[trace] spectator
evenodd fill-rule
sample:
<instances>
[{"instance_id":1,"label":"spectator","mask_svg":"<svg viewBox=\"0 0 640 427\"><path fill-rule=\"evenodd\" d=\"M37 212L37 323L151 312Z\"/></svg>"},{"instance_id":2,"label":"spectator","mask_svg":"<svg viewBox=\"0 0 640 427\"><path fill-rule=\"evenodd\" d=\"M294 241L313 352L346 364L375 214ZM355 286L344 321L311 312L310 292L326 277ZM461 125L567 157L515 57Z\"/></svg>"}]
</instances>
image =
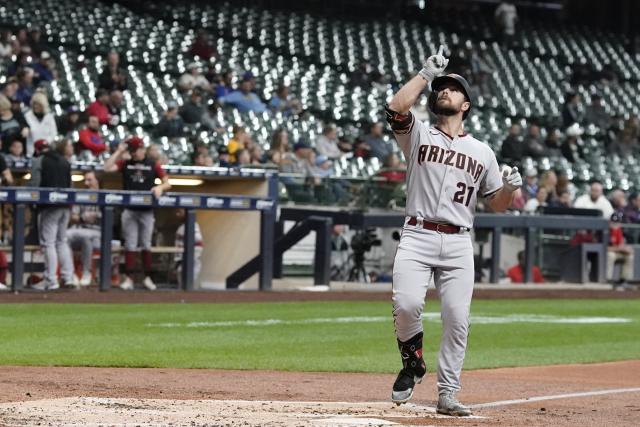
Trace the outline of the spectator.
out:
<instances>
[{"instance_id":1,"label":"spectator","mask_svg":"<svg viewBox=\"0 0 640 427\"><path fill-rule=\"evenodd\" d=\"M517 256L518 260L518 264L512 267L507 270L507 275L510 279L512 283L524 283L525 257L525 251L519 251ZM543 276L539 267L534 265L532 268L532 278L534 283L544 283L545 281Z\"/></svg>"},{"instance_id":2,"label":"spectator","mask_svg":"<svg viewBox=\"0 0 640 427\"><path fill-rule=\"evenodd\" d=\"M582 140L580 138L582 131L576 124L571 127L567 129L567 136L564 142L561 147L561 151L564 157L568 160L573 163L582 158L583 156Z\"/></svg>"},{"instance_id":3,"label":"spectator","mask_svg":"<svg viewBox=\"0 0 640 427\"><path fill-rule=\"evenodd\" d=\"M19 162L26 161L26 158L24 154L24 146L23 142L19 139L15 139L10 143L9 148L9 152L5 157L8 162Z\"/></svg>"},{"instance_id":4,"label":"spectator","mask_svg":"<svg viewBox=\"0 0 640 427\"><path fill-rule=\"evenodd\" d=\"M334 174L333 165L332 161L328 157L324 155L317 155L315 161L315 166L313 170L313 175L320 178L326 178L331 176Z\"/></svg>"},{"instance_id":5,"label":"spectator","mask_svg":"<svg viewBox=\"0 0 640 427\"><path fill-rule=\"evenodd\" d=\"M201 270L201 260L203 249L203 237L197 220L194 225L194 251L193 280L196 281ZM180 249L184 250L185 242L185 227L184 220L186 216L186 210L182 209L178 209L176 212L176 216L182 223L176 231L175 238L175 246ZM182 288L182 261L183 251L176 253L174 257L179 286Z\"/></svg>"},{"instance_id":6,"label":"spectator","mask_svg":"<svg viewBox=\"0 0 640 427\"><path fill-rule=\"evenodd\" d=\"M107 106L109 113L109 126L113 127L117 126L120 122L120 116L124 99L122 91L118 89L112 89L109 93L109 97L108 101Z\"/></svg>"},{"instance_id":7,"label":"spectator","mask_svg":"<svg viewBox=\"0 0 640 427\"><path fill-rule=\"evenodd\" d=\"M207 129L221 134L225 133L225 128L221 125L221 121L219 117L219 104L212 99L207 102L207 107L203 114L201 118L202 126Z\"/></svg>"},{"instance_id":8,"label":"spectator","mask_svg":"<svg viewBox=\"0 0 640 427\"><path fill-rule=\"evenodd\" d=\"M8 143L17 139L24 143L30 132L28 124L21 115L15 116L11 109L11 103L8 98L3 95L0 95L0 140L3 144L2 149L3 152L8 152Z\"/></svg>"},{"instance_id":9,"label":"spectator","mask_svg":"<svg viewBox=\"0 0 640 427\"><path fill-rule=\"evenodd\" d=\"M558 179L555 171L549 170L543 173L540 178L538 187L545 187L547 191L548 195L547 202L549 203L556 199L557 191Z\"/></svg>"},{"instance_id":10,"label":"spectator","mask_svg":"<svg viewBox=\"0 0 640 427\"><path fill-rule=\"evenodd\" d=\"M14 62L10 64L7 70L7 75L12 76L17 76L19 71L29 67L31 62L31 56L32 52L29 46L21 46L19 51Z\"/></svg>"},{"instance_id":11,"label":"spectator","mask_svg":"<svg viewBox=\"0 0 640 427\"><path fill-rule=\"evenodd\" d=\"M630 195L628 205L624 209L622 219L623 217L623 222L628 223L636 224L640 223L640 193L636 192Z\"/></svg>"},{"instance_id":12,"label":"spectator","mask_svg":"<svg viewBox=\"0 0 640 427\"><path fill-rule=\"evenodd\" d=\"M359 65L354 71L351 75L351 83L354 87L358 87L366 89L371 86L371 74L370 76L371 69L370 64L363 60Z\"/></svg>"},{"instance_id":13,"label":"spectator","mask_svg":"<svg viewBox=\"0 0 640 427\"><path fill-rule=\"evenodd\" d=\"M189 92L196 88L208 92L212 90L211 86L209 82L203 74L202 76L202 70L198 64L194 63L190 63L187 67L187 71L181 75L178 81L178 89L182 92Z\"/></svg>"},{"instance_id":14,"label":"spectator","mask_svg":"<svg viewBox=\"0 0 640 427\"><path fill-rule=\"evenodd\" d=\"M632 156L637 151L638 143L638 139L640 136L640 120L635 115L626 120L622 130L613 141L608 148L610 152L616 153L623 157Z\"/></svg>"},{"instance_id":15,"label":"spectator","mask_svg":"<svg viewBox=\"0 0 640 427\"><path fill-rule=\"evenodd\" d=\"M227 145L229 155L231 163L236 163L237 159L236 153L240 150L246 148L246 144L249 138L249 136L244 127L239 125L234 125L233 130L233 134L232 139L230 139Z\"/></svg>"},{"instance_id":16,"label":"spectator","mask_svg":"<svg viewBox=\"0 0 640 427\"><path fill-rule=\"evenodd\" d=\"M525 204L523 210L527 213L535 213L540 206L547 206L548 192L546 188L541 186L542 187L538 187L535 198L528 199Z\"/></svg>"},{"instance_id":17,"label":"spectator","mask_svg":"<svg viewBox=\"0 0 640 427\"><path fill-rule=\"evenodd\" d=\"M122 175L123 189L132 191L147 192L158 200L171 186L166 173L159 162L147 157L143 140L135 135L127 139L125 143L120 144L114 154L105 161L104 172L111 172L120 171ZM141 253L144 276L143 285L150 290L155 290L156 286L151 278L152 268L152 261L151 244L155 219L152 208L140 207L132 207L123 209L121 220L125 242L125 277L120 286L122 290L130 290L134 289L133 280L133 275L135 268L136 251L141 248ZM122 155L129 150L130 160L123 160ZM156 184L156 179L160 180L161 184Z\"/></svg>"},{"instance_id":18,"label":"spectator","mask_svg":"<svg viewBox=\"0 0 640 427\"><path fill-rule=\"evenodd\" d=\"M278 86L278 87L275 93L269 103L269 108L275 112L281 112L285 116L297 115L303 110L299 100L289 93L289 86L282 84Z\"/></svg>"},{"instance_id":19,"label":"spectator","mask_svg":"<svg viewBox=\"0 0 640 427\"><path fill-rule=\"evenodd\" d=\"M262 165L265 163L264 152L262 148L259 144L255 144L249 149L250 159L250 164L255 165Z\"/></svg>"},{"instance_id":20,"label":"spectator","mask_svg":"<svg viewBox=\"0 0 640 427\"><path fill-rule=\"evenodd\" d=\"M203 167L208 167L213 166L213 160L211 156L207 153L197 150L194 153L192 162L194 166Z\"/></svg>"},{"instance_id":21,"label":"spectator","mask_svg":"<svg viewBox=\"0 0 640 427\"><path fill-rule=\"evenodd\" d=\"M585 124L593 124L597 126L600 130L604 131L608 130L611 126L612 121L611 117L607 112L602 102L602 97L596 94L592 96L591 103L586 109L585 120Z\"/></svg>"},{"instance_id":22,"label":"spectator","mask_svg":"<svg viewBox=\"0 0 640 427\"><path fill-rule=\"evenodd\" d=\"M494 17L500 37L501 41L508 46L512 45L516 34L516 24L518 17L516 6L509 2L502 2L496 9L494 13Z\"/></svg>"},{"instance_id":23,"label":"spectator","mask_svg":"<svg viewBox=\"0 0 640 427\"><path fill-rule=\"evenodd\" d=\"M155 137L164 136L170 138L174 138L182 136L185 134L185 122L178 114L178 107L177 103L173 101L169 101L167 104L167 109L159 123L156 126L153 133Z\"/></svg>"},{"instance_id":24,"label":"spectator","mask_svg":"<svg viewBox=\"0 0 640 427\"><path fill-rule=\"evenodd\" d=\"M107 125L110 123L109 102L110 97L109 95L109 91L105 89L99 89L96 93L96 99L88 107L85 112L87 117L92 116L96 116L98 119L100 125Z\"/></svg>"},{"instance_id":25,"label":"spectator","mask_svg":"<svg viewBox=\"0 0 640 427\"><path fill-rule=\"evenodd\" d=\"M92 279L91 271L93 251L100 247L101 231L101 210L99 206L95 205L74 205L71 211L70 227L67 233L69 244L72 249L80 249L82 257L82 274L79 282L80 286L90 286ZM84 173L84 184L87 189L92 190L99 190L101 186L99 181L94 171L89 171Z\"/></svg>"},{"instance_id":26,"label":"spectator","mask_svg":"<svg viewBox=\"0 0 640 427\"><path fill-rule=\"evenodd\" d=\"M598 209L601 211L604 218L610 218L614 211L614 210L611 204L603 194L603 185L598 181L593 181L590 186L590 194L585 194L577 198L574 204L574 208L591 209Z\"/></svg>"},{"instance_id":27,"label":"spectator","mask_svg":"<svg viewBox=\"0 0 640 427\"><path fill-rule=\"evenodd\" d=\"M39 56L44 50L46 46L45 42L42 39L42 34L39 28L32 28L28 36L28 45L35 56Z\"/></svg>"},{"instance_id":28,"label":"spectator","mask_svg":"<svg viewBox=\"0 0 640 427\"><path fill-rule=\"evenodd\" d=\"M12 56L16 52L14 51L15 45L12 39L12 34L10 30L2 30L0 33L0 60L3 60ZM0 279L0 282L5 283L5 282Z\"/></svg>"},{"instance_id":29,"label":"spectator","mask_svg":"<svg viewBox=\"0 0 640 427\"><path fill-rule=\"evenodd\" d=\"M25 120L30 128L30 132L27 139L26 152L30 158L33 154L33 144L35 140L42 139L47 139L50 143L54 141L58 134L57 128L54 115L50 112L48 99L45 93L38 92L33 95L31 102L31 109L25 115Z\"/></svg>"},{"instance_id":30,"label":"spectator","mask_svg":"<svg viewBox=\"0 0 640 427\"><path fill-rule=\"evenodd\" d=\"M583 116L580 110L581 99L579 94L573 92L569 92L565 97L565 102L563 106L562 113L562 124L565 129L575 124L580 124L583 120Z\"/></svg>"},{"instance_id":31,"label":"spectator","mask_svg":"<svg viewBox=\"0 0 640 427\"><path fill-rule=\"evenodd\" d=\"M232 163L231 161L229 152L227 146L222 145L218 149L218 156L217 163L218 161L218 166L223 167L230 167Z\"/></svg>"},{"instance_id":32,"label":"spectator","mask_svg":"<svg viewBox=\"0 0 640 427\"><path fill-rule=\"evenodd\" d=\"M99 88L108 91L114 89L122 91L127 90L128 84L127 76L125 70L120 67L120 58L118 52L111 50L107 56L107 61L102 73L99 75Z\"/></svg>"},{"instance_id":33,"label":"spectator","mask_svg":"<svg viewBox=\"0 0 640 427\"><path fill-rule=\"evenodd\" d=\"M627 204L627 200L626 195L624 191L620 189L616 189L611 192L609 199L614 211L618 213L622 216L624 210Z\"/></svg>"},{"instance_id":34,"label":"spectator","mask_svg":"<svg viewBox=\"0 0 640 427\"><path fill-rule=\"evenodd\" d=\"M38 290L54 290L60 287L57 277L58 260L60 263L60 272L65 287L77 287L77 279L73 273L73 267L72 258L67 239L67 229L70 217L70 207L63 205L39 205L38 226L39 240L44 257L45 272L43 281L32 287ZM69 140L64 140L57 144L55 150L46 151L43 155L41 167L40 187L51 188L71 188L71 167L68 159L73 155L73 149Z\"/></svg>"},{"instance_id":35,"label":"spectator","mask_svg":"<svg viewBox=\"0 0 640 427\"><path fill-rule=\"evenodd\" d=\"M343 154L338 145L337 129L333 123L324 127L323 131L316 142L316 147L318 154L323 155L331 159L337 159Z\"/></svg>"},{"instance_id":36,"label":"spectator","mask_svg":"<svg viewBox=\"0 0 640 427\"><path fill-rule=\"evenodd\" d=\"M571 196L571 200L573 200L575 193L575 186L571 182L566 174L563 173L558 176L557 181L555 193L558 197L563 191L568 191Z\"/></svg>"},{"instance_id":37,"label":"spectator","mask_svg":"<svg viewBox=\"0 0 640 427\"><path fill-rule=\"evenodd\" d=\"M34 71L34 84L39 85L43 83L49 83L56 80L55 68L55 64L49 53L44 51L40 54L39 61L36 63L31 65L31 67Z\"/></svg>"},{"instance_id":38,"label":"spectator","mask_svg":"<svg viewBox=\"0 0 640 427\"><path fill-rule=\"evenodd\" d=\"M252 111L256 113L261 113L266 111L267 107L254 92L251 92L254 86L254 78L251 76L245 75L241 82L238 90L234 91L227 95L219 98L219 100L223 105L228 104L233 106L241 112L245 112Z\"/></svg>"},{"instance_id":39,"label":"spectator","mask_svg":"<svg viewBox=\"0 0 640 427\"><path fill-rule=\"evenodd\" d=\"M280 165L282 161L290 151L289 142L288 144L289 138L288 133L285 128L278 128L274 133L271 140L270 148L268 153L268 157L271 162L277 165Z\"/></svg>"},{"instance_id":40,"label":"spectator","mask_svg":"<svg viewBox=\"0 0 640 427\"><path fill-rule=\"evenodd\" d=\"M26 67L21 69L17 72L18 88L15 95L15 100L19 102L24 105L29 105L35 90L34 85L33 79L35 74L33 68Z\"/></svg>"},{"instance_id":41,"label":"spectator","mask_svg":"<svg viewBox=\"0 0 640 427\"><path fill-rule=\"evenodd\" d=\"M219 99L228 95L233 91L233 71L225 71L222 76L221 82L215 86L215 98Z\"/></svg>"},{"instance_id":42,"label":"spectator","mask_svg":"<svg viewBox=\"0 0 640 427\"><path fill-rule=\"evenodd\" d=\"M196 88L191 91L189 100L180 108L179 113L185 123L189 124L193 124L200 123L202 117L204 112L204 107L202 104L202 94L201 90Z\"/></svg>"},{"instance_id":43,"label":"spectator","mask_svg":"<svg viewBox=\"0 0 640 427\"><path fill-rule=\"evenodd\" d=\"M523 186L521 189L521 191L524 197L525 201L536 197L538 186L538 176L537 171L533 168L527 168L524 172L524 176L525 178Z\"/></svg>"},{"instance_id":44,"label":"spectator","mask_svg":"<svg viewBox=\"0 0 640 427\"><path fill-rule=\"evenodd\" d=\"M388 182L399 183L405 182L406 176L406 167L400 160L397 154L391 152L385 159L383 163L383 168L376 175L386 178Z\"/></svg>"},{"instance_id":45,"label":"spectator","mask_svg":"<svg viewBox=\"0 0 640 427\"><path fill-rule=\"evenodd\" d=\"M84 158L92 159L92 156L98 156L107 150L107 147L101 134L100 129L100 125L98 119L95 115L91 115L88 119L87 127L80 130L79 135L78 147L80 152L80 156Z\"/></svg>"},{"instance_id":46,"label":"spectator","mask_svg":"<svg viewBox=\"0 0 640 427\"><path fill-rule=\"evenodd\" d=\"M190 49L190 54L203 60L208 60L212 57L217 57L217 51L215 47L210 43L209 38L209 34L205 30L201 29L197 33L196 37Z\"/></svg>"},{"instance_id":47,"label":"spectator","mask_svg":"<svg viewBox=\"0 0 640 427\"><path fill-rule=\"evenodd\" d=\"M147 146L146 151L146 157L152 161L160 164L161 165L168 164L168 159L157 144L152 143Z\"/></svg>"},{"instance_id":48,"label":"spectator","mask_svg":"<svg viewBox=\"0 0 640 427\"><path fill-rule=\"evenodd\" d=\"M19 87L18 81L16 77L9 77L6 82L2 88L1 94L5 96L10 102L16 99L16 94Z\"/></svg>"},{"instance_id":49,"label":"spectator","mask_svg":"<svg viewBox=\"0 0 640 427\"><path fill-rule=\"evenodd\" d=\"M561 148L562 142L561 144L562 135L559 129L553 129L549 131L545 143L547 147L547 152L549 157L553 157L558 158L563 156Z\"/></svg>"},{"instance_id":50,"label":"spectator","mask_svg":"<svg viewBox=\"0 0 640 427\"><path fill-rule=\"evenodd\" d=\"M517 124L512 124L509 129L509 132L502 144L500 155L504 161L511 163L518 163L521 161L524 154L524 147L520 137L521 127Z\"/></svg>"},{"instance_id":51,"label":"spectator","mask_svg":"<svg viewBox=\"0 0 640 427\"><path fill-rule=\"evenodd\" d=\"M559 192L558 198L550 203L549 206L560 208L572 208L572 200L571 193L567 190L563 190Z\"/></svg>"},{"instance_id":52,"label":"spectator","mask_svg":"<svg viewBox=\"0 0 640 427\"><path fill-rule=\"evenodd\" d=\"M607 255L607 280L614 285L614 289L624 290L628 287L627 280L632 277L633 259L633 249L626 244L620 223L622 219L618 213L614 213L610 217L609 227L610 237ZM614 282L614 267L616 262L620 262L622 267L619 279Z\"/></svg>"},{"instance_id":53,"label":"spectator","mask_svg":"<svg viewBox=\"0 0 640 427\"><path fill-rule=\"evenodd\" d=\"M469 50L469 63L471 76L473 77L474 85L479 93L484 96L490 96L492 92L490 82L493 75L497 67L493 61L484 51L471 47Z\"/></svg>"},{"instance_id":54,"label":"spectator","mask_svg":"<svg viewBox=\"0 0 640 427\"><path fill-rule=\"evenodd\" d=\"M305 176L313 176L314 168L315 165L311 164L310 159L313 151L310 145L302 139L293 146L293 154L289 160L291 161L281 162L281 171L287 173L301 174Z\"/></svg>"},{"instance_id":55,"label":"spectator","mask_svg":"<svg viewBox=\"0 0 640 427\"><path fill-rule=\"evenodd\" d=\"M543 142L539 126L535 124L530 124L527 131L527 135L524 140L524 152L526 156L529 156L535 159L538 159L547 155L547 150L545 145Z\"/></svg>"},{"instance_id":56,"label":"spectator","mask_svg":"<svg viewBox=\"0 0 640 427\"><path fill-rule=\"evenodd\" d=\"M80 111L78 107L72 104L67 110L65 115L59 117L56 121L59 134L65 136L72 132L79 130L82 125L80 118Z\"/></svg>"},{"instance_id":57,"label":"spectator","mask_svg":"<svg viewBox=\"0 0 640 427\"><path fill-rule=\"evenodd\" d=\"M241 167L243 166L247 166L251 164L251 156L249 152L246 148L242 148L236 152L236 158L237 158L235 166Z\"/></svg>"},{"instance_id":58,"label":"spectator","mask_svg":"<svg viewBox=\"0 0 640 427\"><path fill-rule=\"evenodd\" d=\"M378 158L380 162L383 162L386 157L391 153L391 145L385 141L382 137L384 129L382 121L372 123L368 134L364 136L364 141L369 147L369 156Z\"/></svg>"}]
</instances>

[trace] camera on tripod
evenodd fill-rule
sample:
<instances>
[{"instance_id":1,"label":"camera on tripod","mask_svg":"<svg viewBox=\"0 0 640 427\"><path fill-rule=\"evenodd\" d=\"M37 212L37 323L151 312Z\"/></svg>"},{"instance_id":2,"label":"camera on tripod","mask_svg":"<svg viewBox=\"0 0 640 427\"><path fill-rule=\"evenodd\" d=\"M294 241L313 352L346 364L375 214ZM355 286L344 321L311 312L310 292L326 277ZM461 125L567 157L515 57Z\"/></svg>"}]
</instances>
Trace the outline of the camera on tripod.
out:
<instances>
[{"instance_id":1,"label":"camera on tripod","mask_svg":"<svg viewBox=\"0 0 640 427\"><path fill-rule=\"evenodd\" d=\"M351 247L355 253L361 253L363 254L371 250L372 247L377 246L381 246L381 241L377 236L375 228L368 228L362 231L358 231L352 238L351 243Z\"/></svg>"},{"instance_id":2,"label":"camera on tripod","mask_svg":"<svg viewBox=\"0 0 640 427\"><path fill-rule=\"evenodd\" d=\"M364 263L365 253L371 250L375 246L381 246L382 242L377 236L375 228L367 228L356 233L351 240L351 247L353 251L353 266L350 271L348 281L370 282L370 279L365 269Z\"/></svg>"}]
</instances>

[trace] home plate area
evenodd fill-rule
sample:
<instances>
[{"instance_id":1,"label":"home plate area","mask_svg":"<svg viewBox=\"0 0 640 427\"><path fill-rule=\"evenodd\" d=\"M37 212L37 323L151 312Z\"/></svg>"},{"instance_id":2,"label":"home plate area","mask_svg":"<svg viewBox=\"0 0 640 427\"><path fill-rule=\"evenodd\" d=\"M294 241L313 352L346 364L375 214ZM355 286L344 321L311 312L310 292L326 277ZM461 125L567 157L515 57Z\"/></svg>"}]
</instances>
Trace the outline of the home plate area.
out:
<instances>
[{"instance_id":1,"label":"home plate area","mask_svg":"<svg viewBox=\"0 0 640 427\"><path fill-rule=\"evenodd\" d=\"M436 413L433 407L409 404L398 407L389 402L364 402L360 403L334 402L245 401L241 400L174 400L74 397L0 404L0 419L5 425L190 425L227 426L235 425L250 426L370 426L411 425L417 420L423 426L428 419L451 418ZM458 418L460 425L481 417Z\"/></svg>"}]
</instances>

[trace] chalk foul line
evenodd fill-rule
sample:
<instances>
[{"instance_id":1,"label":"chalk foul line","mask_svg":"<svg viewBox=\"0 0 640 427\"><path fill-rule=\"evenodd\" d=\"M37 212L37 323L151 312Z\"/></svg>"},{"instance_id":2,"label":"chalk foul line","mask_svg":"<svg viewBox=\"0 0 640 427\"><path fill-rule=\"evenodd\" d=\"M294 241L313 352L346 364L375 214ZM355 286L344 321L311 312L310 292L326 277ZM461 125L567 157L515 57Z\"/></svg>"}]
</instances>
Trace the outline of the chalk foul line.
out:
<instances>
[{"instance_id":1,"label":"chalk foul line","mask_svg":"<svg viewBox=\"0 0 640 427\"><path fill-rule=\"evenodd\" d=\"M640 387L634 388L627 388L603 390L592 391L561 394L556 395L540 396L520 399L499 401L479 404L469 405L470 408L476 409L512 405L542 401L572 398L597 396L601 395L625 393L640 393Z\"/></svg>"},{"instance_id":2,"label":"chalk foul line","mask_svg":"<svg viewBox=\"0 0 640 427\"><path fill-rule=\"evenodd\" d=\"M322 324L363 323L388 323L392 322L391 316L352 316L346 317L309 318L303 319L255 319L220 321L182 322L160 323L148 323L146 327L175 328L216 328L250 326L295 325ZM488 315L481 314L471 314L470 319L471 324L498 324L523 323L570 324L610 324L631 323L632 319L620 317L611 317L563 316L531 314ZM430 321L440 321L440 313L423 313L422 319Z\"/></svg>"}]
</instances>

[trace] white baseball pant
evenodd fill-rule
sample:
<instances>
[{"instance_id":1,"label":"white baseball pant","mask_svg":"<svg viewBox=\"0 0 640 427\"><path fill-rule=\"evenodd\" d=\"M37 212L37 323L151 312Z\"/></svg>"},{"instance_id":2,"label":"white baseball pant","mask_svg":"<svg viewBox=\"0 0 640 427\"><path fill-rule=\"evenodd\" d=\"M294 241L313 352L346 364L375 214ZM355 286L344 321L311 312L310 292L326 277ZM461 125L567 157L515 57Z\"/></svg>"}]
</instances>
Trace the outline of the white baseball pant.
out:
<instances>
[{"instance_id":1,"label":"white baseball pant","mask_svg":"<svg viewBox=\"0 0 640 427\"><path fill-rule=\"evenodd\" d=\"M423 229L416 226L405 225L396 254L393 269L393 313L397 339L404 342L423 331L422 315L428 284L433 278L441 300L441 315L443 331L438 359L437 386L439 394L460 391L460 377L466 350L469 325L469 314L474 282L474 270L473 247L469 233L453 234L445 234Z\"/></svg>"},{"instance_id":2,"label":"white baseball pant","mask_svg":"<svg viewBox=\"0 0 640 427\"><path fill-rule=\"evenodd\" d=\"M100 247L101 231L96 229L79 227L80 228L72 228L67 231L67 237L71 248L81 250L83 274L88 275L91 271L93 250Z\"/></svg>"},{"instance_id":3,"label":"white baseball pant","mask_svg":"<svg viewBox=\"0 0 640 427\"><path fill-rule=\"evenodd\" d=\"M38 214L38 223L39 241L43 251L45 268L44 275L45 283L53 285L58 282L57 277L57 273L58 261L60 264L60 273L63 283L69 283L73 281L73 267L72 256L67 239L67 230L70 218L70 207L43 207Z\"/></svg>"},{"instance_id":4,"label":"white baseball pant","mask_svg":"<svg viewBox=\"0 0 640 427\"><path fill-rule=\"evenodd\" d=\"M143 250L150 250L152 243L152 237L155 219L153 210L140 210L124 209L121 216L122 231L124 236L126 251L134 251L139 248Z\"/></svg>"}]
</instances>

